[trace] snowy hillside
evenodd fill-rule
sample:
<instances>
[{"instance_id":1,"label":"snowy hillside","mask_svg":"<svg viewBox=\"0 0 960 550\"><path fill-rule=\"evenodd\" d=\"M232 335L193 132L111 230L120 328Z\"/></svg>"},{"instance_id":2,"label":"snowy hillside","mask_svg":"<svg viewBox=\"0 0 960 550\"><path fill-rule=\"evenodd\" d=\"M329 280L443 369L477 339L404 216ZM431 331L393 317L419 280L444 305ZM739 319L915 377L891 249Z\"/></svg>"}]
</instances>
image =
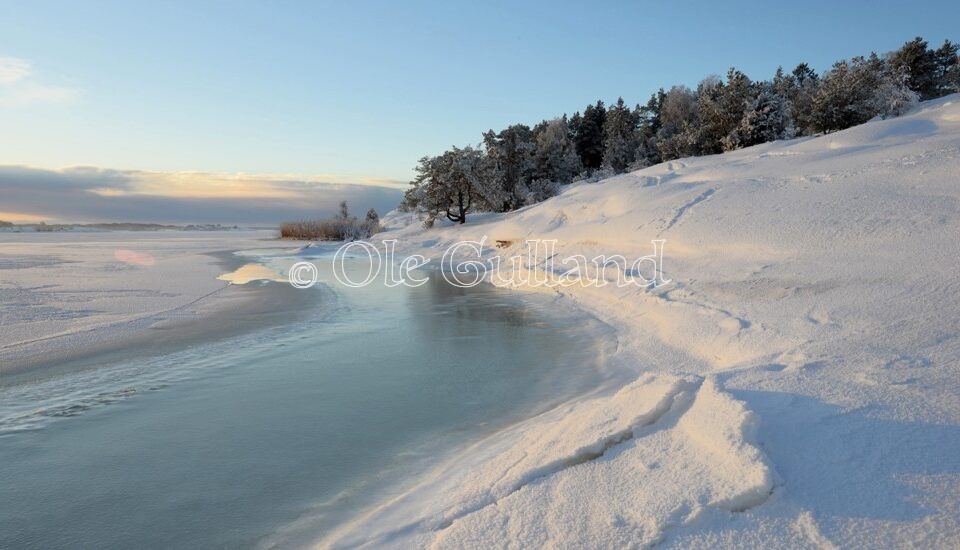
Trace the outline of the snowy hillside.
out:
<instances>
[{"instance_id":1,"label":"snowy hillside","mask_svg":"<svg viewBox=\"0 0 960 550\"><path fill-rule=\"evenodd\" d=\"M387 216L388 238L398 238L402 252L438 257L451 242L487 237L486 256L514 254L524 239L557 239L559 256L617 254L632 258L652 253L651 239L665 239L663 267L672 283L653 290L617 287L553 289L615 328L620 348L606 360L610 376L606 389L491 437L323 544L348 545L358 543L487 548L509 541L523 547L585 547L659 544L680 547L708 547L718 544L787 547L960 546L960 95L924 103L907 116L870 123L825 136L772 143L720 155L674 161L593 184L575 184L553 199L511 214L476 217L464 225L426 230L403 215ZM501 250L490 246L497 240L515 243Z\"/></svg>"}]
</instances>

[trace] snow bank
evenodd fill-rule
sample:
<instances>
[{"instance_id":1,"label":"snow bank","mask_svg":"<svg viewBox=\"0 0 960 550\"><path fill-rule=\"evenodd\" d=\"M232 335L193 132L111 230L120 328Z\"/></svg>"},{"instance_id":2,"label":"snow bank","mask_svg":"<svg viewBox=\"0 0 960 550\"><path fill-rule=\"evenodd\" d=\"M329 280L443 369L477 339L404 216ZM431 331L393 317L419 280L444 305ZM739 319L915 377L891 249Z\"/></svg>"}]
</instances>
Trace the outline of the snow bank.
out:
<instances>
[{"instance_id":1,"label":"snow bank","mask_svg":"<svg viewBox=\"0 0 960 550\"><path fill-rule=\"evenodd\" d=\"M682 547L749 546L900 546L955 547L960 545L960 282L960 95L921 104L910 114L819 137L771 143L721 155L677 160L595 183L573 184L557 197L510 214L476 216L463 225L422 229L410 215L386 215L384 238L399 238L398 253L438 258L452 242L486 238L485 258L513 256L524 239L556 239L558 256L613 254L636 258L651 253L651 239L665 239L664 268L672 283L659 289L570 287L553 290L616 328L619 350L609 361L636 373L637 380L613 393L571 403L485 440L320 544L462 547L615 547L659 544ZM511 241L507 248L493 248L494 241Z\"/></svg>"},{"instance_id":2,"label":"snow bank","mask_svg":"<svg viewBox=\"0 0 960 550\"><path fill-rule=\"evenodd\" d=\"M752 416L741 404L719 390L715 381L647 374L608 397L599 397L560 407L470 451L434 473L428 482L364 519L360 527L325 542L334 546L448 547L453 548L497 546L507 541L526 547L539 547L552 543L584 548L607 543L655 543L669 527L696 517L704 507L738 512L764 502L773 488L773 473L752 441Z\"/></svg>"}]
</instances>

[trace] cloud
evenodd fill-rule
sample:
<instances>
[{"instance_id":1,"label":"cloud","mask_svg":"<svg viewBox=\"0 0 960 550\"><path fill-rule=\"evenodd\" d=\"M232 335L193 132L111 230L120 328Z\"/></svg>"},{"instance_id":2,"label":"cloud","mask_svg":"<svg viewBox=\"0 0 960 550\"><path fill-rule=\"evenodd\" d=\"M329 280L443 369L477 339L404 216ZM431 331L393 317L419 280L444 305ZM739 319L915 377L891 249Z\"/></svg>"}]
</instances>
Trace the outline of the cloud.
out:
<instances>
[{"instance_id":1,"label":"cloud","mask_svg":"<svg viewBox=\"0 0 960 550\"><path fill-rule=\"evenodd\" d=\"M14 107L33 104L61 104L73 102L79 95L78 89L47 84L39 81L34 77L32 64L27 60L11 57L0 56L0 107Z\"/></svg>"},{"instance_id":2,"label":"cloud","mask_svg":"<svg viewBox=\"0 0 960 550\"><path fill-rule=\"evenodd\" d=\"M20 59L8 57L0 57L0 84L10 84L21 80L30 74L31 65L28 61Z\"/></svg>"},{"instance_id":3,"label":"cloud","mask_svg":"<svg viewBox=\"0 0 960 550\"><path fill-rule=\"evenodd\" d=\"M42 218L48 221L79 222L115 221L175 223L275 224L287 220L320 218L333 215L340 200L347 200L352 211L360 215L372 207L382 214L397 206L403 190L391 179L382 185L325 181L305 176L232 174L199 172L159 172L81 167L53 170L16 166L0 166L0 193L3 211L16 215L29 214L31 219Z\"/></svg>"}]
</instances>

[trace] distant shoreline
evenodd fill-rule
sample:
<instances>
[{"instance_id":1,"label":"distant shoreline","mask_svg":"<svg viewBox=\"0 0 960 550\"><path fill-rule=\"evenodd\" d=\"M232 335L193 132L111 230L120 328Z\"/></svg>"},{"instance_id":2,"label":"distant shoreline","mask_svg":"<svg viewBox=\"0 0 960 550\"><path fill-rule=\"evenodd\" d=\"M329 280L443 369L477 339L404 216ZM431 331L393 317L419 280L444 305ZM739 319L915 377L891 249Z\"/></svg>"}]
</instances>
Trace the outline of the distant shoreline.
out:
<instances>
[{"instance_id":1,"label":"distant shoreline","mask_svg":"<svg viewBox=\"0 0 960 550\"><path fill-rule=\"evenodd\" d=\"M159 231L234 231L275 230L277 227L269 226L246 227L234 224L228 225L207 223L203 224L187 224L183 225L148 223L120 222L85 223L49 223L41 222L16 224L0 220L0 231L12 233L50 232L73 231L142 231L146 232Z\"/></svg>"}]
</instances>

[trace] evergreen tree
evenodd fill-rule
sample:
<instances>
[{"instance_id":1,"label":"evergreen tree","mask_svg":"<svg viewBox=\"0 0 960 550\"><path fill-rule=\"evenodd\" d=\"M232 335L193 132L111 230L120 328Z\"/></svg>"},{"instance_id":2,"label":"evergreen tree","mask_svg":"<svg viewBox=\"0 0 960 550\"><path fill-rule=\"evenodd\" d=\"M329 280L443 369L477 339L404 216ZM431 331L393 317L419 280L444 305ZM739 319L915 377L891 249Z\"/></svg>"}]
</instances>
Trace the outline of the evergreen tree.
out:
<instances>
[{"instance_id":1,"label":"evergreen tree","mask_svg":"<svg viewBox=\"0 0 960 550\"><path fill-rule=\"evenodd\" d=\"M697 95L686 86L674 86L664 95L660 111L660 127L657 133L656 142L659 155L662 161L698 154L698 147L697 130L699 126L697 103Z\"/></svg>"},{"instance_id":2,"label":"evergreen tree","mask_svg":"<svg viewBox=\"0 0 960 550\"><path fill-rule=\"evenodd\" d=\"M533 175L535 146L530 128L526 125L516 124L496 133L491 130L482 135L486 151L487 171L486 175L490 184L499 187L503 192L503 203L494 205L495 211L506 211L518 208L525 203L525 189Z\"/></svg>"},{"instance_id":3,"label":"evergreen tree","mask_svg":"<svg viewBox=\"0 0 960 550\"><path fill-rule=\"evenodd\" d=\"M874 86L872 97L872 106L874 114L886 118L900 116L912 108L919 100L919 94L909 88L907 75L897 70L889 63L878 62L873 60L873 66L870 71L879 73L879 78L871 75L870 84Z\"/></svg>"},{"instance_id":4,"label":"evergreen tree","mask_svg":"<svg viewBox=\"0 0 960 550\"><path fill-rule=\"evenodd\" d=\"M823 78L814 102L813 124L816 131L825 132L841 130L866 121L873 116L866 108L870 103L872 91L863 86L863 79L856 77L857 66L865 64L863 57L849 61L844 60L836 62Z\"/></svg>"},{"instance_id":5,"label":"evergreen tree","mask_svg":"<svg viewBox=\"0 0 960 550\"><path fill-rule=\"evenodd\" d=\"M897 116L916 100L916 93L909 88L909 76L902 72L904 66L886 62L872 53L868 59L860 56L847 61L838 61L823 78L815 99L813 124L816 130L826 132L841 130L867 121L876 116Z\"/></svg>"},{"instance_id":6,"label":"evergreen tree","mask_svg":"<svg viewBox=\"0 0 960 550\"><path fill-rule=\"evenodd\" d=\"M536 179L559 183L570 183L582 168L575 147L566 117L545 122L542 130L536 134Z\"/></svg>"},{"instance_id":7,"label":"evergreen tree","mask_svg":"<svg viewBox=\"0 0 960 550\"><path fill-rule=\"evenodd\" d=\"M547 127L553 120L543 120L536 124L531 130L531 141L536 144ZM567 124L566 119L566 113L561 118L563 119L565 124Z\"/></svg>"},{"instance_id":8,"label":"evergreen tree","mask_svg":"<svg viewBox=\"0 0 960 550\"><path fill-rule=\"evenodd\" d=\"M625 105L622 97L607 111L604 129L605 138L604 143L603 167L618 173L625 171L627 167L633 164L637 148L636 135L637 120L635 112Z\"/></svg>"},{"instance_id":9,"label":"evergreen tree","mask_svg":"<svg viewBox=\"0 0 960 550\"><path fill-rule=\"evenodd\" d=\"M935 51L935 55L937 70L937 77L938 86L937 97L957 92L960 92L960 56L958 56L959 45L952 43L948 40L945 40L943 45Z\"/></svg>"},{"instance_id":10,"label":"evergreen tree","mask_svg":"<svg viewBox=\"0 0 960 550\"><path fill-rule=\"evenodd\" d=\"M363 222L363 227L367 237L379 232L381 228L379 217L375 209L371 208L367 213Z\"/></svg>"},{"instance_id":11,"label":"evergreen tree","mask_svg":"<svg viewBox=\"0 0 960 550\"><path fill-rule=\"evenodd\" d=\"M756 96L755 86L745 74L732 67L728 72L726 84L714 79L708 79L702 82L698 90L698 108L701 125L699 137L699 149L702 154L722 153L724 140L737 129L749 105Z\"/></svg>"},{"instance_id":12,"label":"evergreen tree","mask_svg":"<svg viewBox=\"0 0 960 550\"><path fill-rule=\"evenodd\" d=\"M916 38L904 44L901 48L890 55L889 62L894 71L903 75L907 86L919 95L921 99L929 99L939 96L938 68L936 52L928 48L928 43L920 37Z\"/></svg>"},{"instance_id":13,"label":"evergreen tree","mask_svg":"<svg viewBox=\"0 0 960 550\"><path fill-rule=\"evenodd\" d=\"M576 136L578 135L582 121L581 115L578 110L570 118L568 122L569 131L574 140L576 141Z\"/></svg>"},{"instance_id":14,"label":"evergreen tree","mask_svg":"<svg viewBox=\"0 0 960 550\"><path fill-rule=\"evenodd\" d=\"M559 185L557 182L543 178L538 178L533 180L526 187L524 205L531 205L545 200L557 194L559 190Z\"/></svg>"},{"instance_id":15,"label":"evergreen tree","mask_svg":"<svg viewBox=\"0 0 960 550\"><path fill-rule=\"evenodd\" d=\"M736 129L723 139L724 150L730 150L782 139L791 139L794 135L790 101L778 92L775 86L769 83L764 83L760 88L759 94L751 102L740 123Z\"/></svg>"},{"instance_id":16,"label":"evergreen tree","mask_svg":"<svg viewBox=\"0 0 960 550\"><path fill-rule=\"evenodd\" d=\"M468 212L474 209L487 209L503 200L502 190L490 185L488 180L483 178L484 160L481 151L469 146L462 149L456 147L436 157L422 157L416 169L417 175L411 183L413 187L405 193L404 204L410 209L414 209L426 215L424 224L429 227L440 217L444 217L456 223L465 224Z\"/></svg>"},{"instance_id":17,"label":"evergreen tree","mask_svg":"<svg viewBox=\"0 0 960 550\"><path fill-rule=\"evenodd\" d=\"M588 105L578 123L575 138L576 149L584 169L593 170L599 168L603 162L604 144L604 128L606 116L606 110L602 101L598 101L595 105Z\"/></svg>"},{"instance_id":18,"label":"evergreen tree","mask_svg":"<svg viewBox=\"0 0 960 550\"><path fill-rule=\"evenodd\" d=\"M727 119L723 104L724 85L722 80L716 75L712 75L705 78L699 83L695 94L697 99L697 123L693 128L697 133L689 132L688 141L693 142L694 154L713 154L721 151L721 140L736 126Z\"/></svg>"},{"instance_id":19,"label":"evergreen tree","mask_svg":"<svg viewBox=\"0 0 960 550\"><path fill-rule=\"evenodd\" d=\"M788 100L791 106L791 115L796 135L811 135L814 131L812 121L814 100L819 82L819 78L816 72L805 63L800 63L790 74L785 74L782 68L778 68L772 82L773 90L778 94Z\"/></svg>"},{"instance_id":20,"label":"evergreen tree","mask_svg":"<svg viewBox=\"0 0 960 550\"><path fill-rule=\"evenodd\" d=\"M661 127L661 112L664 99L666 94L662 87L657 93L652 95L645 106L639 107L637 113L638 126L637 137L637 150L635 154L635 167L639 168L643 166L655 164L661 161L660 154L657 144L657 135Z\"/></svg>"}]
</instances>

